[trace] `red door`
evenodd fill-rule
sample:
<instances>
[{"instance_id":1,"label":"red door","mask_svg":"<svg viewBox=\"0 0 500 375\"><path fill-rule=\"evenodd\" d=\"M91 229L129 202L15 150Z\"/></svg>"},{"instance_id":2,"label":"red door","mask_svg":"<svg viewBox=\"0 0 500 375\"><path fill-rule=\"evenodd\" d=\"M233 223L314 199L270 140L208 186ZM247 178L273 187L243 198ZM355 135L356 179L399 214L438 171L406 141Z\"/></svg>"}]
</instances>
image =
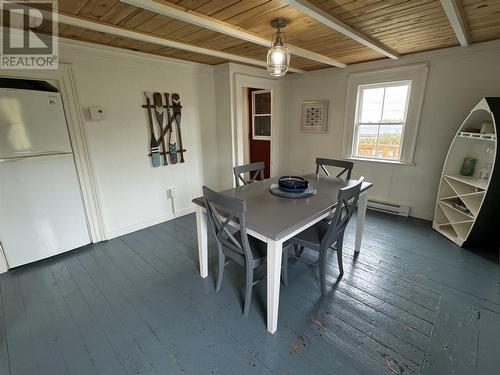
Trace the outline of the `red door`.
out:
<instances>
[{"instance_id":1,"label":"red door","mask_svg":"<svg viewBox=\"0 0 500 375\"><path fill-rule=\"evenodd\" d=\"M271 134L271 92L268 90L264 90L249 88L248 91L249 113L249 151L250 163L262 161L265 163L264 177L269 179L270 175Z\"/></svg>"}]
</instances>

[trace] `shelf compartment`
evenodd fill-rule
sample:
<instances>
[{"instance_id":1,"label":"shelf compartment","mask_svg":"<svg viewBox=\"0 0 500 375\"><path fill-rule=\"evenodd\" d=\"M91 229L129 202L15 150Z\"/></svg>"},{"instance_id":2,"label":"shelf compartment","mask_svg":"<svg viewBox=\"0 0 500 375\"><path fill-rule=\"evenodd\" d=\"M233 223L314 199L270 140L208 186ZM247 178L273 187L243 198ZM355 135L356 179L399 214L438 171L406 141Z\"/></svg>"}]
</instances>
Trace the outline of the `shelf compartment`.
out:
<instances>
[{"instance_id":1,"label":"shelf compartment","mask_svg":"<svg viewBox=\"0 0 500 375\"><path fill-rule=\"evenodd\" d=\"M449 225L449 221L445 214L443 209L440 204L437 206L436 215L434 219L434 223L440 226L443 225Z\"/></svg>"},{"instance_id":2,"label":"shelf compartment","mask_svg":"<svg viewBox=\"0 0 500 375\"><path fill-rule=\"evenodd\" d=\"M457 223L453 224L453 222L451 225L456 233L457 233L459 238L463 240L467 239L469 233L471 229L474 222L472 221L469 221L465 222Z\"/></svg>"},{"instance_id":3,"label":"shelf compartment","mask_svg":"<svg viewBox=\"0 0 500 375\"><path fill-rule=\"evenodd\" d=\"M445 225L435 226L434 229L435 229L453 242L461 244L463 241L461 240L456 232L453 227L449 224Z\"/></svg>"},{"instance_id":4,"label":"shelf compartment","mask_svg":"<svg viewBox=\"0 0 500 375\"><path fill-rule=\"evenodd\" d=\"M442 180L441 185L439 192L439 199L444 199L447 197L454 196L458 196L457 192L453 189L448 180L446 178Z\"/></svg>"},{"instance_id":5,"label":"shelf compartment","mask_svg":"<svg viewBox=\"0 0 500 375\"><path fill-rule=\"evenodd\" d=\"M451 204L441 201L439 203L443 211L447 218L449 223L456 222L461 222L465 221L474 220L474 217L463 212L454 207Z\"/></svg>"},{"instance_id":6,"label":"shelf compartment","mask_svg":"<svg viewBox=\"0 0 500 375\"><path fill-rule=\"evenodd\" d=\"M477 192L480 190L486 190L488 185L488 181L478 179L474 177L470 177L458 175L445 175L444 177L456 192L459 196L460 195Z\"/></svg>"},{"instance_id":7,"label":"shelf compartment","mask_svg":"<svg viewBox=\"0 0 500 375\"><path fill-rule=\"evenodd\" d=\"M460 196L460 198L475 217L478 215L485 193L483 192L477 192L479 193L468 194Z\"/></svg>"}]
</instances>

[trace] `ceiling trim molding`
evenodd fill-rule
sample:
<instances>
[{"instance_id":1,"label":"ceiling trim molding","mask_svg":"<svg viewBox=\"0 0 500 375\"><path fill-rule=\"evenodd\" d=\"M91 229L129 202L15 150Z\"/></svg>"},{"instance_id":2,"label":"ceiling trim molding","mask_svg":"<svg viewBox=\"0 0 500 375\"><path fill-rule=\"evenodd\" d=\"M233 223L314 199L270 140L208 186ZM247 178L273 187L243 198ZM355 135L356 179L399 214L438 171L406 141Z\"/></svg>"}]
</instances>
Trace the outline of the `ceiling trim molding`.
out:
<instances>
[{"instance_id":1,"label":"ceiling trim molding","mask_svg":"<svg viewBox=\"0 0 500 375\"><path fill-rule=\"evenodd\" d=\"M459 42L462 47L469 47L470 43L470 34L467 22L464 14L462 5L459 0L440 0L442 6L446 14L456 36Z\"/></svg>"},{"instance_id":2,"label":"ceiling trim molding","mask_svg":"<svg viewBox=\"0 0 500 375\"><path fill-rule=\"evenodd\" d=\"M260 36L226 22L189 10L176 6L173 4L169 5L151 0L120 0L121 2L159 14L182 21L207 29L217 32L242 40L267 47L271 45L271 40ZM291 54L328 65L343 68L345 68L347 65L329 57L303 48L288 44Z\"/></svg>"},{"instance_id":3,"label":"ceiling trim molding","mask_svg":"<svg viewBox=\"0 0 500 375\"><path fill-rule=\"evenodd\" d=\"M399 59L400 57L399 53L388 47L376 40L364 34L341 21L322 9L305 0L281 0L285 3L321 23L330 28L335 30L344 35L378 52L392 59Z\"/></svg>"}]
</instances>

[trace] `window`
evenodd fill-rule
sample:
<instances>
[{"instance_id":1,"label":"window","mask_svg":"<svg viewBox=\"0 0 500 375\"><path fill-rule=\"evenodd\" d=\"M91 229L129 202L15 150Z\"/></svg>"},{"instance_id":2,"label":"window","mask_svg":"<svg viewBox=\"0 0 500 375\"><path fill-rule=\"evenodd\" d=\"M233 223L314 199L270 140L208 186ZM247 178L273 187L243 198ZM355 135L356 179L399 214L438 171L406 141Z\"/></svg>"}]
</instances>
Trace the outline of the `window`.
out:
<instances>
[{"instance_id":1,"label":"window","mask_svg":"<svg viewBox=\"0 0 500 375\"><path fill-rule=\"evenodd\" d=\"M428 72L428 64L391 68L381 71L354 73L348 76L345 125L343 149L343 156L347 158L354 158L369 161L377 161L407 164L412 164L414 155L420 117L424 96Z\"/></svg>"},{"instance_id":2,"label":"window","mask_svg":"<svg viewBox=\"0 0 500 375\"><path fill-rule=\"evenodd\" d=\"M399 160L404 129L408 107L408 101L411 81L402 81L393 83L366 85L362 85L358 87L355 128L354 132L352 156L364 158L394 160Z\"/></svg>"},{"instance_id":3,"label":"window","mask_svg":"<svg viewBox=\"0 0 500 375\"><path fill-rule=\"evenodd\" d=\"M257 140L271 140L271 92L268 90L260 90L258 91L252 91L252 139Z\"/></svg>"}]
</instances>

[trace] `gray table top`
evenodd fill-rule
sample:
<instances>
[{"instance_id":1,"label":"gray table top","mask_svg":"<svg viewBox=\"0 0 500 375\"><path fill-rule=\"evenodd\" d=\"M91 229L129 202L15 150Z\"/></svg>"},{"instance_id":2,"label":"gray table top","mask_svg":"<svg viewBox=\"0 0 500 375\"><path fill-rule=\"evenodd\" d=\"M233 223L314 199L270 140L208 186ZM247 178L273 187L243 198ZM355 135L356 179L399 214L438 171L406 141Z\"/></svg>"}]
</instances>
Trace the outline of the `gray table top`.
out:
<instances>
[{"instance_id":1,"label":"gray table top","mask_svg":"<svg viewBox=\"0 0 500 375\"><path fill-rule=\"evenodd\" d=\"M345 181L339 178L312 174L304 176L317 191L316 195L306 198L293 199L279 197L269 192L269 186L278 181L278 177L263 180L239 187L226 190L220 193L245 200L247 204L246 220L248 228L268 238L275 240L282 239L291 233L332 210L336 206L339 188L355 184L356 180ZM193 198L193 203L203 207L205 206L203 197ZM365 191L374 185L369 182L363 182L361 191Z\"/></svg>"}]
</instances>

